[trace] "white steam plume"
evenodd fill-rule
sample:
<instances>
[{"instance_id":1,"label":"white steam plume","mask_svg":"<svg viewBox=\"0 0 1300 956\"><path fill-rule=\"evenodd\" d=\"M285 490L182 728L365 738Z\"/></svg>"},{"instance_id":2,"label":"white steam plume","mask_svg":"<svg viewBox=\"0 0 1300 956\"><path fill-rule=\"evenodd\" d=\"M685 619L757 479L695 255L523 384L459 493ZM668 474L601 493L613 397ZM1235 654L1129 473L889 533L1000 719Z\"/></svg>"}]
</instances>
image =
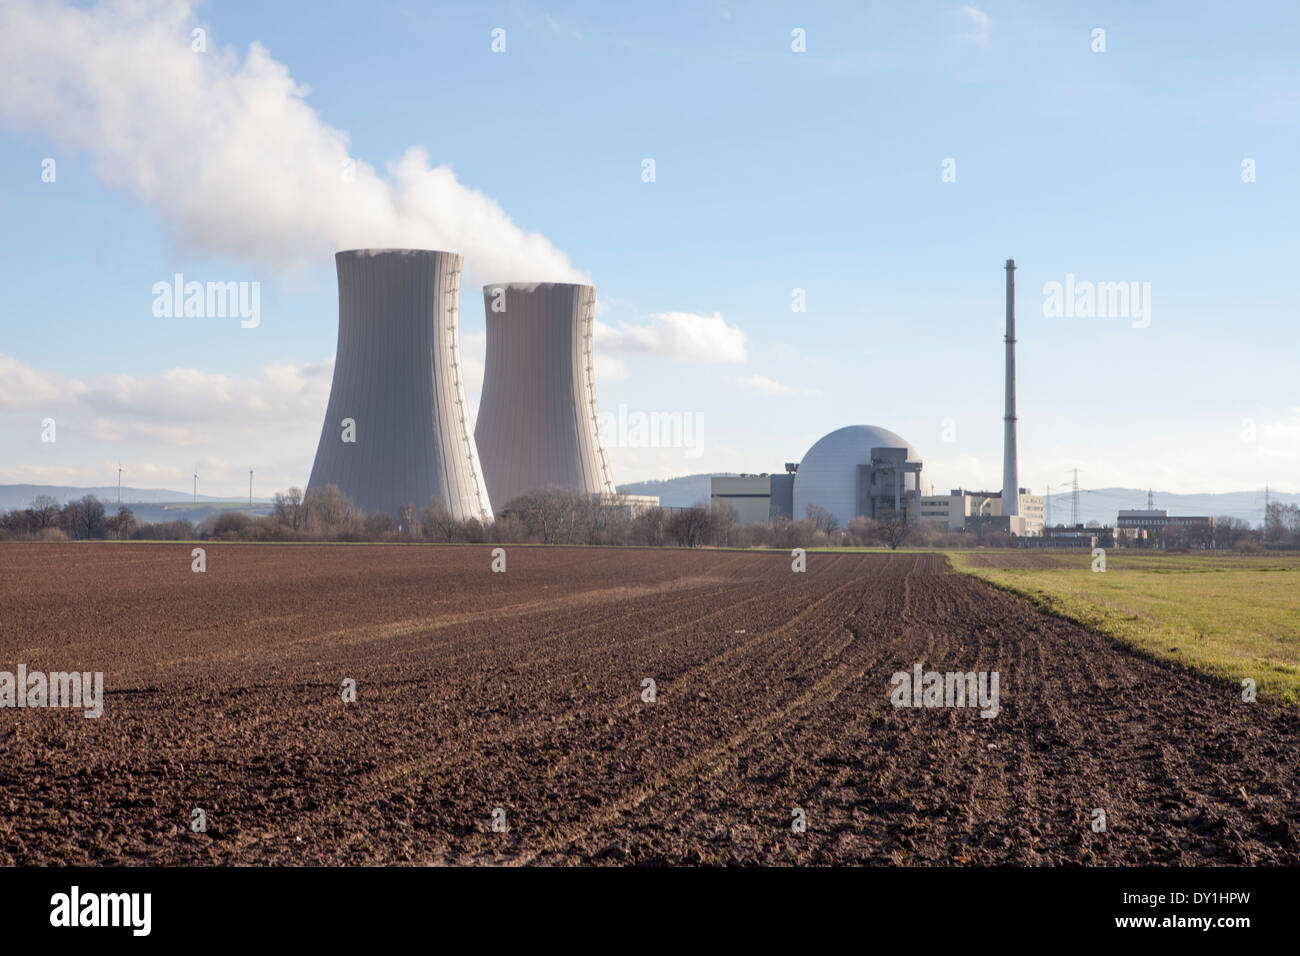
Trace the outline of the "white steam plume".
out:
<instances>
[{"instance_id":1,"label":"white steam plume","mask_svg":"<svg viewBox=\"0 0 1300 956\"><path fill-rule=\"evenodd\" d=\"M200 25L191 0L115 0L86 9L55 0L0 0L0 117L21 128L34 128L93 156L97 175L112 187L129 190L153 206L192 243L210 251L282 266L325 258L339 249L365 247L420 247L462 252L475 275L528 280L589 282L544 236L518 228L495 200L460 183L449 167L431 167L425 150L412 146L383 175L359 159L349 171L348 134L327 125L305 99L308 91L257 42L242 59L230 48L193 52L190 32Z\"/></svg>"}]
</instances>

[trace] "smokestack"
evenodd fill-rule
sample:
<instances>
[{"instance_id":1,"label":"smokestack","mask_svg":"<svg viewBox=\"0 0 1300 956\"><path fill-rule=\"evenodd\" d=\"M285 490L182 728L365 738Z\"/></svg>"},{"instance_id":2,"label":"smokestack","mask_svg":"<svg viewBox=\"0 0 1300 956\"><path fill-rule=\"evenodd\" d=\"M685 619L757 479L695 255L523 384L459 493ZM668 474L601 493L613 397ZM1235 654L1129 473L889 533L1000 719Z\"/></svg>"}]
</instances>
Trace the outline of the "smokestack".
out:
<instances>
[{"instance_id":1,"label":"smokestack","mask_svg":"<svg viewBox=\"0 0 1300 956\"><path fill-rule=\"evenodd\" d=\"M614 493L600 431L594 384L592 343L596 290L590 285L563 283L500 283L483 287L486 320L486 354L483 386L475 433L489 498L499 510L528 491L552 486L589 494Z\"/></svg>"},{"instance_id":2,"label":"smokestack","mask_svg":"<svg viewBox=\"0 0 1300 956\"><path fill-rule=\"evenodd\" d=\"M1004 468L1002 502L1002 515L1020 515L1017 458L1015 371L1015 259L1008 259L1005 266L1006 274L1006 328L1004 445Z\"/></svg>"},{"instance_id":3,"label":"smokestack","mask_svg":"<svg viewBox=\"0 0 1300 956\"><path fill-rule=\"evenodd\" d=\"M336 253L339 294L339 333L331 393L308 489L335 484L364 512L385 512L397 519L406 503L422 511L436 497L456 520L492 518L474 440L468 426L459 347L458 312L462 256L452 253L413 249L360 249Z\"/></svg>"}]
</instances>

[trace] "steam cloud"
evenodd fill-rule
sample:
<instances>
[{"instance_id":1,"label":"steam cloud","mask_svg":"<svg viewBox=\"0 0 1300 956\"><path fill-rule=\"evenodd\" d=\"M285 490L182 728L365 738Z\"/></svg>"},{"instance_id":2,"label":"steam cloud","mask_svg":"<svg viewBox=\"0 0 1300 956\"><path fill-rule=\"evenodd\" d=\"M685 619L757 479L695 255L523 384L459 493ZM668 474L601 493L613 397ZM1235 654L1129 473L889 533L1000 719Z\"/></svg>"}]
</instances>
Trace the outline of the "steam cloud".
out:
<instances>
[{"instance_id":1,"label":"steam cloud","mask_svg":"<svg viewBox=\"0 0 1300 956\"><path fill-rule=\"evenodd\" d=\"M308 91L257 42L242 60L234 49L217 49L209 36L207 53L192 51L191 31L200 25L191 0L113 0L85 10L59 1L0 0L0 116L15 126L42 130L63 144L90 153L98 176L112 187L128 190L153 206L192 243L209 251L282 266L325 258L339 249L365 247L420 247L462 252L476 277L589 282L544 236L520 229L493 199L459 182L450 168L430 165L426 151L412 146L380 176L372 165L350 157L348 135L326 124L305 101Z\"/></svg>"}]
</instances>

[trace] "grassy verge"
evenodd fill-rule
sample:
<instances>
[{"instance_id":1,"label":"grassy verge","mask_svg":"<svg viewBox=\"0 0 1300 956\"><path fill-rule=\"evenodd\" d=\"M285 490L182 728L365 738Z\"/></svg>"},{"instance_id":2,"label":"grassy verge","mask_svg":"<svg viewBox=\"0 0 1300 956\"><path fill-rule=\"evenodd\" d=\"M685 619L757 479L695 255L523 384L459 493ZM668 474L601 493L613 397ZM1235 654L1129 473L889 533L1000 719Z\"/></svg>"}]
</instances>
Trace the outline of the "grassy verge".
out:
<instances>
[{"instance_id":1,"label":"grassy verge","mask_svg":"<svg viewBox=\"0 0 1300 956\"><path fill-rule=\"evenodd\" d=\"M1260 692L1293 703L1300 701L1300 556L1167 555L1108 553L1105 573L1092 572L1089 552L1027 556L1025 552L957 552L947 552L954 567L1026 598L1044 611L1087 625L1154 656L1178 660L1209 673L1236 681L1253 677Z\"/></svg>"}]
</instances>

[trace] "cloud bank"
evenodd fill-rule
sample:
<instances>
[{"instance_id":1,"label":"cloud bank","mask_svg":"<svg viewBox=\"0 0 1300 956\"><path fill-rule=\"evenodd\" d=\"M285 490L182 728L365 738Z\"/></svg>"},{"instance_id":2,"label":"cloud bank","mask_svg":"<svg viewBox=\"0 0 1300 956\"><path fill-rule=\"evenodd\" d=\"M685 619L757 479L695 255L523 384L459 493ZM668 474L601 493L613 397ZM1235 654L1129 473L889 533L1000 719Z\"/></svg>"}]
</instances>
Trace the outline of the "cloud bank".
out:
<instances>
[{"instance_id":1,"label":"cloud bank","mask_svg":"<svg viewBox=\"0 0 1300 956\"><path fill-rule=\"evenodd\" d=\"M746 362L745 334L737 327L728 325L721 314L702 315L680 312L651 314L649 323L637 325L625 322L613 326L597 321L595 325L595 340L598 351L617 356L641 356L648 355L691 361L735 364Z\"/></svg>"},{"instance_id":2,"label":"cloud bank","mask_svg":"<svg viewBox=\"0 0 1300 956\"><path fill-rule=\"evenodd\" d=\"M190 0L113 0L86 9L56 0L8 0L0 7L0 117L18 129L37 130L92 157L96 174L109 186L130 192L156 210L183 239L204 250L286 267L301 261L321 261L339 249L365 247L419 247L462 252L473 274L555 281L590 281L542 235L518 227L494 199L459 182L448 166L432 166L425 149L412 145L381 174L371 164L350 156L348 134L327 124L307 102L308 89L256 42L243 53L208 42L206 52L195 52L192 32L201 25Z\"/></svg>"},{"instance_id":3,"label":"cloud bank","mask_svg":"<svg viewBox=\"0 0 1300 956\"><path fill-rule=\"evenodd\" d=\"M824 394L822 390L790 386L759 374L755 374L738 380L739 384L748 390L763 394L791 397L821 398Z\"/></svg>"}]
</instances>

